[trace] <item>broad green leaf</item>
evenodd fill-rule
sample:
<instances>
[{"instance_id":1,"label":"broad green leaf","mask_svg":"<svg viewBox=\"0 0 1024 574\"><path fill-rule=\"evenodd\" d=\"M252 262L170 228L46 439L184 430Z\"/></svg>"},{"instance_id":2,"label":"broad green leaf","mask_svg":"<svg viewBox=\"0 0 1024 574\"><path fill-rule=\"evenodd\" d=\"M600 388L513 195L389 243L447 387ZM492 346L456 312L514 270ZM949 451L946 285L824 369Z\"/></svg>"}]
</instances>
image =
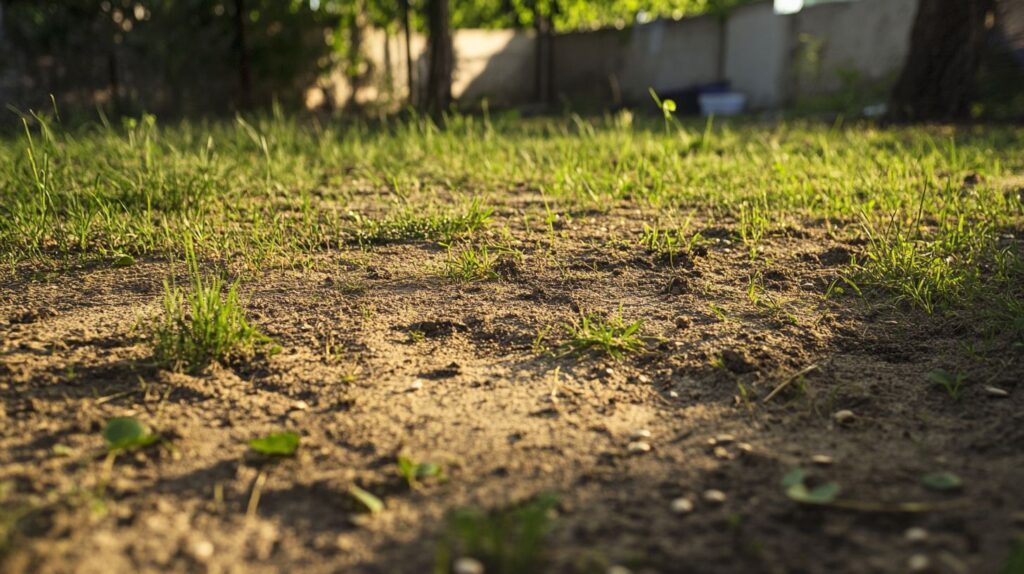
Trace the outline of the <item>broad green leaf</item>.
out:
<instances>
[{"instance_id":1,"label":"broad green leaf","mask_svg":"<svg viewBox=\"0 0 1024 574\"><path fill-rule=\"evenodd\" d=\"M938 491L950 491L959 490L963 485L962 479L958 476L949 472L936 472L922 476L922 482L927 488Z\"/></svg>"},{"instance_id":2,"label":"broad green leaf","mask_svg":"<svg viewBox=\"0 0 1024 574\"><path fill-rule=\"evenodd\" d=\"M103 436L106 442L109 451L114 451L146 446L157 441L158 437L149 433L145 426L133 417L115 417L109 421L103 432Z\"/></svg>"},{"instance_id":3,"label":"broad green leaf","mask_svg":"<svg viewBox=\"0 0 1024 574\"><path fill-rule=\"evenodd\" d=\"M806 478L806 474L804 470L799 468L796 468L786 473L782 480L782 484L783 488L787 489L795 485L802 484Z\"/></svg>"},{"instance_id":4,"label":"broad green leaf","mask_svg":"<svg viewBox=\"0 0 1024 574\"><path fill-rule=\"evenodd\" d=\"M135 264L135 258L130 255L125 254L115 257L112 263L113 267L118 268L122 268L131 266Z\"/></svg>"},{"instance_id":5,"label":"broad green leaf","mask_svg":"<svg viewBox=\"0 0 1024 574\"><path fill-rule=\"evenodd\" d=\"M419 478L435 477L441 475L441 466L434 463L421 463L416 466L416 477Z\"/></svg>"},{"instance_id":6,"label":"broad green leaf","mask_svg":"<svg viewBox=\"0 0 1024 574\"><path fill-rule=\"evenodd\" d=\"M377 497L371 493L355 485L351 485L349 488L350 495L363 505L371 514L376 514L384 509L384 503Z\"/></svg>"},{"instance_id":7,"label":"broad green leaf","mask_svg":"<svg viewBox=\"0 0 1024 574\"><path fill-rule=\"evenodd\" d=\"M257 453L270 456L292 456L299 446L300 438L298 434L293 432L281 432L279 433L273 433L260 438L254 439L248 443L250 448Z\"/></svg>"},{"instance_id":8,"label":"broad green leaf","mask_svg":"<svg viewBox=\"0 0 1024 574\"><path fill-rule=\"evenodd\" d=\"M793 485L788 488L786 492L788 497L798 502L809 504L829 504L835 500L840 490L839 484L833 483L828 483L820 485L809 490L803 482Z\"/></svg>"}]
</instances>

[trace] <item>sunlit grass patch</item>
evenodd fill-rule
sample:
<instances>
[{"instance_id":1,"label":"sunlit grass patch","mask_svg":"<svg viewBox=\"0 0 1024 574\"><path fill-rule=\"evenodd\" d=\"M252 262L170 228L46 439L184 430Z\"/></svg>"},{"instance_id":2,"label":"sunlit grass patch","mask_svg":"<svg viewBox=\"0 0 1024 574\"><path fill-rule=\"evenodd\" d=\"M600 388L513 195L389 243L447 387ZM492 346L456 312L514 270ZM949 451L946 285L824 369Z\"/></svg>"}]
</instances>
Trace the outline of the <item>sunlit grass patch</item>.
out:
<instances>
[{"instance_id":1,"label":"sunlit grass patch","mask_svg":"<svg viewBox=\"0 0 1024 574\"><path fill-rule=\"evenodd\" d=\"M634 354L645 349L649 338L643 336L642 331L644 323L642 319L627 323L619 313L605 317L595 314L581 313L578 318L565 325L567 339L563 345L567 352L581 354L589 352L606 355L618 360L629 354Z\"/></svg>"},{"instance_id":2,"label":"sunlit grass patch","mask_svg":"<svg viewBox=\"0 0 1024 574\"><path fill-rule=\"evenodd\" d=\"M421 240L449 242L469 236L486 227L492 219L493 209L474 201L461 209L435 210L433 212L415 209L410 207L391 215L379 219L353 214L355 226L352 232L355 241L362 245Z\"/></svg>"},{"instance_id":3,"label":"sunlit grass patch","mask_svg":"<svg viewBox=\"0 0 1024 574\"><path fill-rule=\"evenodd\" d=\"M158 361L175 369L197 369L215 360L226 360L250 354L258 344L269 343L269 339L248 322L237 291L237 283L229 284L225 293L225 283L220 277L204 278L191 247L187 244L186 254L189 276L189 289L176 286L172 281L165 281L162 313L156 322L152 334L155 355Z\"/></svg>"}]
</instances>

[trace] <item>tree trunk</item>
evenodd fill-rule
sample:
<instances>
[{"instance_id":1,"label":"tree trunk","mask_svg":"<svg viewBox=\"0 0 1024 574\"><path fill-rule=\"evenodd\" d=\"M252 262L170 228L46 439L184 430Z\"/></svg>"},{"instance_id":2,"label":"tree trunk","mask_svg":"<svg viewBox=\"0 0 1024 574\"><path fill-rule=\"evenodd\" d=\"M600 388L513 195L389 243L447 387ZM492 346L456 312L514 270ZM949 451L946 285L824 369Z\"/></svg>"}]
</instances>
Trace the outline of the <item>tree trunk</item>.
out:
<instances>
[{"instance_id":1,"label":"tree trunk","mask_svg":"<svg viewBox=\"0 0 1024 574\"><path fill-rule=\"evenodd\" d=\"M356 96L365 83L365 78L363 62L365 18L365 0L355 0L352 16L349 22L349 47L348 60L346 68L346 76L351 90L349 98L345 107L350 111L359 112L360 106Z\"/></svg>"},{"instance_id":2,"label":"tree trunk","mask_svg":"<svg viewBox=\"0 0 1024 574\"><path fill-rule=\"evenodd\" d=\"M453 57L452 39L450 32L450 19L449 0L428 0L427 9L429 35L428 42L428 50L429 64L425 100L425 108L436 120L440 119L443 112L448 109L452 97L451 92Z\"/></svg>"},{"instance_id":3,"label":"tree trunk","mask_svg":"<svg viewBox=\"0 0 1024 574\"><path fill-rule=\"evenodd\" d=\"M411 36L409 13L409 0L400 0L400 6L405 46L405 52L408 98L409 105L413 105L417 101L415 95L414 70L414 62L412 57Z\"/></svg>"},{"instance_id":4,"label":"tree trunk","mask_svg":"<svg viewBox=\"0 0 1024 574\"><path fill-rule=\"evenodd\" d=\"M535 72L535 97L538 102L544 104L549 104L552 99L552 76L551 72L552 66L552 19L540 9L535 1L533 7L534 26L536 35Z\"/></svg>"},{"instance_id":5,"label":"tree trunk","mask_svg":"<svg viewBox=\"0 0 1024 574\"><path fill-rule=\"evenodd\" d=\"M238 52L240 100L240 108L245 109L252 105L252 82L250 62L246 35L246 23L247 15L245 0L235 0L235 10L234 16L236 32L236 45Z\"/></svg>"},{"instance_id":6,"label":"tree trunk","mask_svg":"<svg viewBox=\"0 0 1024 574\"><path fill-rule=\"evenodd\" d=\"M911 36L910 49L901 75L893 91L890 104L890 118L900 121L941 120L962 119L968 117L974 93L975 81L985 42L986 30L986 15L993 6L994 0L920 0Z\"/></svg>"}]
</instances>

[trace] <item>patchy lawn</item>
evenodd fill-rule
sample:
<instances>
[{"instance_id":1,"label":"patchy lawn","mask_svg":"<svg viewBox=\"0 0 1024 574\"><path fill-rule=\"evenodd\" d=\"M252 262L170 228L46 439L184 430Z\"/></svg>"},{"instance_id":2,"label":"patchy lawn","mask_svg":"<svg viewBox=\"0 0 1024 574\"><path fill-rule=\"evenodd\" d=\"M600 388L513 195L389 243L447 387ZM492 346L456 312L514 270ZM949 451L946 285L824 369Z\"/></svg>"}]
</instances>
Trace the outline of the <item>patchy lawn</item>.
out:
<instances>
[{"instance_id":1,"label":"patchy lawn","mask_svg":"<svg viewBox=\"0 0 1024 574\"><path fill-rule=\"evenodd\" d=\"M445 131L414 118L369 125L271 119L161 125L150 119L69 129L42 117L0 140L0 536L5 571L149 571L472 572L483 563L487 572L762 572L998 572L1024 553L1024 386L1024 132L1014 127L905 128L805 123L661 123L621 114L599 119L452 116Z\"/></svg>"}]
</instances>

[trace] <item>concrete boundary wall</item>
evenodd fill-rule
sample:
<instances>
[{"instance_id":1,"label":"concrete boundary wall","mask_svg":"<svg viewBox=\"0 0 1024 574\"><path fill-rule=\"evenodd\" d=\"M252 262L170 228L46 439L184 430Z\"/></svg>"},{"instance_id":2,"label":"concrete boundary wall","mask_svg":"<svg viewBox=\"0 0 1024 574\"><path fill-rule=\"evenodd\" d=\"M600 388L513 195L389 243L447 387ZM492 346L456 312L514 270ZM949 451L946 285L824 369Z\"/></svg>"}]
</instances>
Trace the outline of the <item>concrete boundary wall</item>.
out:
<instances>
[{"instance_id":1,"label":"concrete boundary wall","mask_svg":"<svg viewBox=\"0 0 1024 574\"><path fill-rule=\"evenodd\" d=\"M815 5L793 15L775 15L771 1L766 0L737 8L724 22L710 15L674 21L660 20L625 28L557 34L552 41L552 84L555 95L574 101L608 105L644 103L651 87L660 92L675 92L698 85L727 80L733 88L746 94L751 109L776 109L801 98L829 94L845 88L852 79L882 83L895 77L903 64L918 0L863 0ZM456 66L453 95L468 104L483 98L497 104L521 104L533 102L536 83L536 38L532 31L457 30L454 35ZM399 98L405 95L404 45L395 37L388 39L390 64L384 64L384 50L372 48L384 45L384 33L376 32L370 37L371 58L380 70L390 65L394 94ZM425 40L417 35L411 45L421 78L425 74ZM368 90L362 98L368 100L380 94Z\"/></svg>"}]
</instances>

